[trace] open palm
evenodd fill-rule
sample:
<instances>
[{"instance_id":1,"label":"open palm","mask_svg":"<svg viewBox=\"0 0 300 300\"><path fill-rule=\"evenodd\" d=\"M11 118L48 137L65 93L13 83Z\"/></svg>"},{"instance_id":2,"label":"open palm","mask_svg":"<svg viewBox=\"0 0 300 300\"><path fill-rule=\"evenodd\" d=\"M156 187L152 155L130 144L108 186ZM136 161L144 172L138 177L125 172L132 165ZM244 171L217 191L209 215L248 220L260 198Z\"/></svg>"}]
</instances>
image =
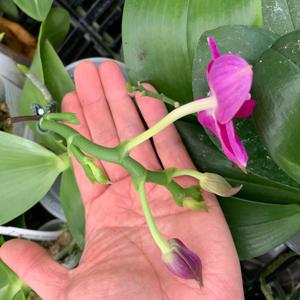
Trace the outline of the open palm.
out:
<instances>
[{"instance_id":1,"label":"open palm","mask_svg":"<svg viewBox=\"0 0 300 300\"><path fill-rule=\"evenodd\" d=\"M220 208L214 195L205 194L205 200L209 209L208 212L195 212L177 207L168 191L162 187L147 183L147 195L151 209L161 233L168 239L176 237L183 241L187 247L199 255L202 261L204 287L200 289L196 281L179 279L170 273L161 260L159 250L152 240L144 219L138 196L131 183L130 176L120 167L111 163L99 162L112 182L110 186L93 185L88 181L82 169L77 162L73 161L76 175L86 212L86 237L85 248L79 266L73 270L67 270L52 260L42 248L32 242L17 240L8 241L0 250L0 257L5 262L45 300L60 299L106 299L121 300L134 299L141 300L178 299L182 300L209 299L239 300L243 298L242 284L239 263L231 236ZM74 111L82 122L73 128L96 143L106 146L116 146L120 141L127 140L144 131L144 127L136 107L127 94L124 78L117 64L110 62L103 63L98 70L91 62L84 62L79 65L75 72L76 91L65 96L63 103L63 111ZM131 155L148 169L157 170L170 167L183 168L194 168L194 167L173 125L154 137L154 147L149 141L144 143L132 151ZM165 106L159 101L146 97L140 97L137 93L136 97L140 112L149 127L154 124L167 114ZM196 184L191 178L180 178L178 182L184 186Z\"/></svg>"}]
</instances>

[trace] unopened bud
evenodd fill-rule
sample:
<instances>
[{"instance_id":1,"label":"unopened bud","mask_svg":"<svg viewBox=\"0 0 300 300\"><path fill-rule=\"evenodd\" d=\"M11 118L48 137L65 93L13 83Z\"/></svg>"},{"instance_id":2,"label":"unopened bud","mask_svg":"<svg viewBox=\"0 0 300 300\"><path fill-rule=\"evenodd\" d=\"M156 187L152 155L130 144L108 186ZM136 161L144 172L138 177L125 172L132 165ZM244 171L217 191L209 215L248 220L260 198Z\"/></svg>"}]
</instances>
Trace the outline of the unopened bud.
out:
<instances>
[{"instance_id":1,"label":"unopened bud","mask_svg":"<svg viewBox=\"0 0 300 300\"><path fill-rule=\"evenodd\" d=\"M106 175L103 169L96 165L94 161L92 159L88 158L85 161L85 165L84 169L86 170L86 173L89 178L92 182L96 182L102 184L109 184L111 183L107 176Z\"/></svg>"},{"instance_id":2,"label":"unopened bud","mask_svg":"<svg viewBox=\"0 0 300 300\"><path fill-rule=\"evenodd\" d=\"M237 187L233 187L221 176L217 174L213 173L203 173L200 180L200 187L204 190L215 194L224 197L230 197L234 195L239 192L242 187L242 185L241 185Z\"/></svg>"},{"instance_id":3,"label":"unopened bud","mask_svg":"<svg viewBox=\"0 0 300 300\"><path fill-rule=\"evenodd\" d=\"M170 271L177 276L181 278L188 279L193 279L197 281L201 287L202 285L202 265L199 256L190 250L178 239L175 238L168 241L170 246L170 251L162 255L162 259Z\"/></svg>"}]
</instances>

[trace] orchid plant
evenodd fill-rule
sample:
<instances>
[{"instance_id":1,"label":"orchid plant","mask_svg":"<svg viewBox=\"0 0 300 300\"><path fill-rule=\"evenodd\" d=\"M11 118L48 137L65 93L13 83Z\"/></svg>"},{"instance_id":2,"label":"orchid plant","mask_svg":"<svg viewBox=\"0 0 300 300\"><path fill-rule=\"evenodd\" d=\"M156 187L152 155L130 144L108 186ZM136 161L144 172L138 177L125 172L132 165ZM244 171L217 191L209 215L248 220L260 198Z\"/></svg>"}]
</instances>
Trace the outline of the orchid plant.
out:
<instances>
[{"instance_id":1,"label":"orchid plant","mask_svg":"<svg viewBox=\"0 0 300 300\"><path fill-rule=\"evenodd\" d=\"M299 229L300 223L294 216L299 213L299 157L295 145L295 138L299 132L299 110L297 73L299 44L297 31L286 33L300 27L292 13L290 30L278 24L273 11L288 13L285 7L276 8L271 1L224 1L224 9L219 9L220 1L210 1L206 6L196 2L181 1L179 5L171 8L159 0L150 6L147 0L139 1L147 8L142 13L135 1L126 0L123 28L125 61L129 77L128 92L133 98L136 91L140 91L142 96L150 96L168 104L172 109L169 114L143 133L110 149L89 141L69 126L79 122L73 113L59 113L61 97L74 89L74 85L56 54L55 50L67 34L69 24L66 13L58 9L50 9L52 1L15 1L17 5L37 20L42 20L37 52L30 70L20 66L28 78L21 97L21 113L26 116L10 118L11 122L29 121L39 143L51 150L47 150L34 143L26 143L20 139L4 133L0 137L1 153L19 155L10 149L23 147L23 156L19 164L30 158L30 151L38 154L38 162L43 176L34 174L31 181L25 175L21 178L24 183L20 191L25 195L36 186L40 186L31 198L18 204L13 211L7 203L16 198L16 192L12 187L7 194L2 191L2 211L10 211L0 216L1 225L16 217L40 200L59 173L70 170L70 157L76 158L90 181L96 184L111 184L105 173L97 164L97 159L118 164L131 174L132 182L138 193L147 224L154 241L160 250L162 259L170 271L181 278L196 280L200 286L206 283L202 276L201 257L176 237L168 239L162 235L152 215L145 193L145 184L149 182L163 186L171 193L176 204L182 207L195 210L207 210L201 191L206 191L222 197L235 197L225 202L220 197L220 202L232 232L241 260L262 254L286 240ZM191 115L194 123L187 125L181 133L200 171L172 168L158 172L149 171L129 156L131 151L175 122ZM198 179L198 185L184 188L173 179L180 176L189 176ZM138 80L153 83L163 94L158 94L148 91ZM166 26L165 18L160 18L161 14L172 19L184 12L190 17L171 22ZM68 178L71 188L76 189L75 179ZM300 11L300 6L295 2L291 11ZM210 139L201 130L199 123L203 126ZM61 26L56 29L56 20L61 20ZM264 24L268 31L257 28ZM161 24L162 31L157 31L157 24ZM2 167L10 168L9 160ZM49 28L55 29L55 39ZM2 180L2 187L6 187L6 181ZM244 212L243 218L235 217ZM262 210L270 213L261 215ZM236 23L248 26L231 25ZM209 26L206 21L211 19ZM161 48L162 39L165 43ZM253 111L255 122L253 126ZM191 91L192 84L194 98Z\"/></svg>"}]
</instances>

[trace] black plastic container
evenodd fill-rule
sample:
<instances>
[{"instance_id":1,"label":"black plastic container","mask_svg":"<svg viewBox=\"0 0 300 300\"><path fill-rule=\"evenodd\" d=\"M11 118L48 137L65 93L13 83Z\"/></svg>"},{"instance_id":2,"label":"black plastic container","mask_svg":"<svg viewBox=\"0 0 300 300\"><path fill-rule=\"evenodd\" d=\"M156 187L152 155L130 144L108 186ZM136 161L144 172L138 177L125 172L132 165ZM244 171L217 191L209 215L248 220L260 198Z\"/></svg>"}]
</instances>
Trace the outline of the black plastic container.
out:
<instances>
[{"instance_id":1,"label":"black plastic container","mask_svg":"<svg viewBox=\"0 0 300 300\"><path fill-rule=\"evenodd\" d=\"M121 60L121 31L122 13L124 2L124 0L99 0L95 1L87 0L75 0L71 1L63 0L54 1L55 5L65 8L70 13L71 19L71 29L66 39L59 49L58 52L63 62L66 64L83 58L96 56L109 57Z\"/></svg>"}]
</instances>

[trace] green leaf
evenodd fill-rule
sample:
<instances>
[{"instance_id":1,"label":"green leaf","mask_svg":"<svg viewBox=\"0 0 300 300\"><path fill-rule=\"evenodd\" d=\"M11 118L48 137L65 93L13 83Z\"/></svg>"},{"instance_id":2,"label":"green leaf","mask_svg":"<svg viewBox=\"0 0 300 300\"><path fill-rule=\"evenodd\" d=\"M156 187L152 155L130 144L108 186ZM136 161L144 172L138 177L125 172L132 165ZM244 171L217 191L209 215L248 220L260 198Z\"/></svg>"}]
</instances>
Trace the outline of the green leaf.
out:
<instances>
[{"instance_id":1,"label":"green leaf","mask_svg":"<svg viewBox=\"0 0 300 300\"><path fill-rule=\"evenodd\" d=\"M28 289L28 288L15 273L11 270L1 261L0 262L0 299L7 300L21 300L26 299L24 293L27 293Z\"/></svg>"},{"instance_id":2,"label":"green leaf","mask_svg":"<svg viewBox=\"0 0 300 300\"><path fill-rule=\"evenodd\" d=\"M292 204L288 205L273 204L267 203L250 201L237 198L225 198L220 200L221 207L228 222L240 259L249 259L253 257L261 255L269 251L275 247L283 243L299 231L300 227L300 206Z\"/></svg>"},{"instance_id":3,"label":"green leaf","mask_svg":"<svg viewBox=\"0 0 300 300\"><path fill-rule=\"evenodd\" d=\"M299 0L262 0L262 8L264 23L264 27L268 30L275 32L282 35L300 28L300 4Z\"/></svg>"},{"instance_id":4,"label":"green leaf","mask_svg":"<svg viewBox=\"0 0 300 300\"><path fill-rule=\"evenodd\" d=\"M48 191L59 173L65 170L67 166L60 158L40 145L20 137L2 132L0 132L0 224L6 223L26 211L40 200Z\"/></svg>"},{"instance_id":5,"label":"green leaf","mask_svg":"<svg viewBox=\"0 0 300 300\"><path fill-rule=\"evenodd\" d=\"M300 184L300 157L299 153L300 119L300 104L299 100L300 90L300 57L299 38L300 30L282 36L271 48L264 52L259 61L255 66L254 90L257 101L257 105L254 116L258 131L264 142L271 156L278 165L291 177Z\"/></svg>"},{"instance_id":6,"label":"green leaf","mask_svg":"<svg viewBox=\"0 0 300 300\"><path fill-rule=\"evenodd\" d=\"M0 11L4 12L6 14L11 17L15 19L18 19L19 15L18 9L16 5L14 4L12 0L0 0Z\"/></svg>"},{"instance_id":7,"label":"green leaf","mask_svg":"<svg viewBox=\"0 0 300 300\"><path fill-rule=\"evenodd\" d=\"M70 18L69 14L65 9L61 8L52 8L49 13L47 17L41 25L38 42L38 46L43 43L47 38L56 50L60 46L67 34L69 30L70 24Z\"/></svg>"},{"instance_id":8,"label":"green leaf","mask_svg":"<svg viewBox=\"0 0 300 300\"><path fill-rule=\"evenodd\" d=\"M74 85L72 80L61 61L57 55L54 48L47 39L41 46L41 57L43 64L43 69L45 70L44 75L44 79L48 89L51 91L52 96L55 100L58 106L61 107L61 103L63 98L65 94L74 90Z\"/></svg>"},{"instance_id":9,"label":"green leaf","mask_svg":"<svg viewBox=\"0 0 300 300\"><path fill-rule=\"evenodd\" d=\"M161 92L172 98L182 102L186 102L192 99L192 63L196 46L200 35L205 31L225 24L240 24L262 26L261 0L255 0L176 0L172 1L172 5L167 1L155 0L151 1L145 0L127 0L125 4L122 31L124 54L128 74L131 82L146 81L153 84Z\"/></svg>"},{"instance_id":10,"label":"green leaf","mask_svg":"<svg viewBox=\"0 0 300 300\"><path fill-rule=\"evenodd\" d=\"M297 288L296 291L295 290L289 299L290 300L299 300L300 298L300 288Z\"/></svg>"},{"instance_id":11,"label":"green leaf","mask_svg":"<svg viewBox=\"0 0 300 300\"><path fill-rule=\"evenodd\" d=\"M61 204L63 208L67 221L68 227L79 247L82 249L84 248L85 230L85 213L81 197L75 178L73 169L71 167L63 173L60 189Z\"/></svg>"},{"instance_id":12,"label":"green leaf","mask_svg":"<svg viewBox=\"0 0 300 300\"><path fill-rule=\"evenodd\" d=\"M180 133L184 143L194 163L199 170L218 173L228 179L233 186L243 184L242 189L235 198L228 198L220 199L221 206L232 233L239 255L241 259L248 259L265 253L274 247L286 241L300 229L300 189L285 185L279 182L272 181L262 176L245 174L241 172L231 164L221 151L216 148L200 125L190 122L178 121L176 126Z\"/></svg>"},{"instance_id":13,"label":"green leaf","mask_svg":"<svg viewBox=\"0 0 300 300\"><path fill-rule=\"evenodd\" d=\"M8 284L9 279L7 273L4 271L2 266L4 266L4 265L0 260L0 289L4 287ZM6 269L6 266L5 267Z\"/></svg>"},{"instance_id":14,"label":"green leaf","mask_svg":"<svg viewBox=\"0 0 300 300\"><path fill-rule=\"evenodd\" d=\"M182 121L176 122L176 126L191 157L197 168L202 171L218 173L226 178L234 185L238 185L243 184L243 187L237 196L241 198L244 198L255 201L259 201L282 204L300 204L300 188L289 186L283 183L286 179L286 175L281 173L277 173L277 180L271 180L262 175L252 174L245 174L235 167L232 164L225 156L222 152L217 149L206 134L200 124ZM277 170L267 170L267 175Z\"/></svg>"},{"instance_id":15,"label":"green leaf","mask_svg":"<svg viewBox=\"0 0 300 300\"><path fill-rule=\"evenodd\" d=\"M19 290L15 296L14 296L12 300L26 300L25 296L22 290L20 290L20 292Z\"/></svg>"},{"instance_id":16,"label":"green leaf","mask_svg":"<svg viewBox=\"0 0 300 300\"><path fill-rule=\"evenodd\" d=\"M69 15L64 9L58 8L51 9L51 10L46 19L41 26L37 49L30 70L36 77L48 87L50 92L58 104L58 109L65 93L69 91L74 90L74 86L70 78L66 72L60 60L52 47L57 48L64 39L69 29L70 19ZM47 103L38 89L27 79L20 97L20 112L25 115L32 115L32 104L36 103L45 106ZM57 153L61 153L65 152L65 148L63 144L55 139L52 135L46 134L40 134L36 129L35 123L31 122L29 125L36 135L38 142Z\"/></svg>"},{"instance_id":17,"label":"green leaf","mask_svg":"<svg viewBox=\"0 0 300 300\"><path fill-rule=\"evenodd\" d=\"M53 2L53 0L14 0L14 3L23 11L28 15L34 19L38 21L44 21L48 14Z\"/></svg>"}]
</instances>

